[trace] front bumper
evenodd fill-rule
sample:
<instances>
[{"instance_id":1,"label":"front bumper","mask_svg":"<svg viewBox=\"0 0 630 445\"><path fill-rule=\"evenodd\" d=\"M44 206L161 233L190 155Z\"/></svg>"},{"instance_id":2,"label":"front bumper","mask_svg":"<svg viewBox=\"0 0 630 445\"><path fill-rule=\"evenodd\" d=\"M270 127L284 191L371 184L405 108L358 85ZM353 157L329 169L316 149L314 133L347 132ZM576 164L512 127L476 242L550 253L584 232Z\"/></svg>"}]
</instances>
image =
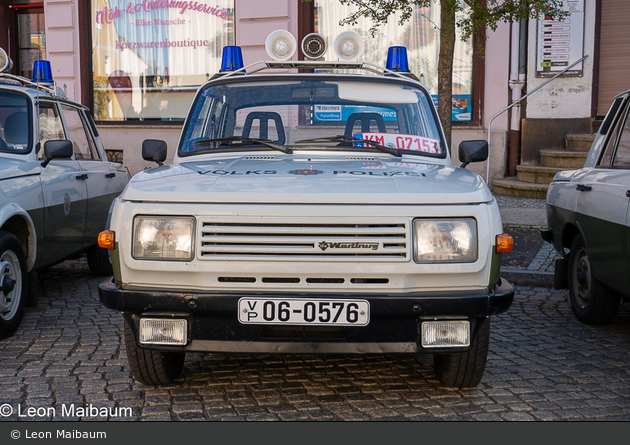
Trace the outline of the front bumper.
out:
<instances>
[{"instance_id":1,"label":"front bumper","mask_svg":"<svg viewBox=\"0 0 630 445\"><path fill-rule=\"evenodd\" d=\"M125 289L108 280L101 283L99 287L100 300L104 306L122 313L136 340L139 321L142 317L165 318L184 318L188 320L188 342L185 346L139 345L143 348L167 351L197 351L251 353L298 353L317 354L340 353L348 354L413 353L425 352L430 353L467 351L472 345L483 320L487 317L507 311L512 303L514 292L512 285L505 280L500 280L499 285L482 293L454 294L369 294L365 295L349 294L318 294L206 293ZM289 298L362 298L370 303L370 323L366 326L278 326L241 324L237 318L237 305L241 297L280 297ZM420 345L419 324L424 320L449 319L468 319L471 323L471 346L464 348L437 348L423 349Z\"/></svg>"}]
</instances>

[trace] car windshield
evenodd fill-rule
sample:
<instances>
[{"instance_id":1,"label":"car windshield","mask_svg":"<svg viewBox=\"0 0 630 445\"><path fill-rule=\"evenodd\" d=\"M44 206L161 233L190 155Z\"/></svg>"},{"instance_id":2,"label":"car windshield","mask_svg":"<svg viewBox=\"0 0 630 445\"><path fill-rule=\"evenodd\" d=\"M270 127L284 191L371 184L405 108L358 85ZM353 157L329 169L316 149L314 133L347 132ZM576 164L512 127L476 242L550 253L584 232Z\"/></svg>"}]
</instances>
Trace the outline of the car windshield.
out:
<instances>
[{"instance_id":1,"label":"car windshield","mask_svg":"<svg viewBox=\"0 0 630 445\"><path fill-rule=\"evenodd\" d=\"M380 77L343 79L331 76L312 75L300 78L296 76L272 79L253 76L247 80L237 79L207 86L196 97L179 149L180 156L211 152L241 150L272 150L284 147L294 150L363 150L442 157L446 156L433 104L427 92L419 86Z\"/></svg>"},{"instance_id":2,"label":"car windshield","mask_svg":"<svg viewBox=\"0 0 630 445\"><path fill-rule=\"evenodd\" d=\"M30 139L28 106L28 102L26 97L22 95L6 92L0 92L0 152L5 152L19 154L24 154L30 151L31 142Z\"/></svg>"}]
</instances>

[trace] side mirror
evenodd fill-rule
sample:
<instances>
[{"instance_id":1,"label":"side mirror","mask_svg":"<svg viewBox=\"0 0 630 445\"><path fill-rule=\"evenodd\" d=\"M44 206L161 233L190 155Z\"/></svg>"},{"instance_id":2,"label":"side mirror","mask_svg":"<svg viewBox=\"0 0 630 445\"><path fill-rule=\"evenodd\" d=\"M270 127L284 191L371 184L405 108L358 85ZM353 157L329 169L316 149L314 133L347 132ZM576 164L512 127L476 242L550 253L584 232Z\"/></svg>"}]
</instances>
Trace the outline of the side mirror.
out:
<instances>
[{"instance_id":1,"label":"side mirror","mask_svg":"<svg viewBox=\"0 0 630 445\"><path fill-rule=\"evenodd\" d=\"M41 163L41 167L46 167L52 159L67 159L72 158L74 152L72 142L68 140L49 140L44 143L44 155L46 159Z\"/></svg>"},{"instance_id":2,"label":"side mirror","mask_svg":"<svg viewBox=\"0 0 630 445\"><path fill-rule=\"evenodd\" d=\"M161 167L167 156L167 145L165 141L159 140L147 139L142 142L142 156L144 160L156 162Z\"/></svg>"},{"instance_id":3,"label":"side mirror","mask_svg":"<svg viewBox=\"0 0 630 445\"><path fill-rule=\"evenodd\" d=\"M482 162L488 159L488 143L484 140L470 140L461 142L459 146L459 158L462 163L461 167L464 168L471 162Z\"/></svg>"}]
</instances>

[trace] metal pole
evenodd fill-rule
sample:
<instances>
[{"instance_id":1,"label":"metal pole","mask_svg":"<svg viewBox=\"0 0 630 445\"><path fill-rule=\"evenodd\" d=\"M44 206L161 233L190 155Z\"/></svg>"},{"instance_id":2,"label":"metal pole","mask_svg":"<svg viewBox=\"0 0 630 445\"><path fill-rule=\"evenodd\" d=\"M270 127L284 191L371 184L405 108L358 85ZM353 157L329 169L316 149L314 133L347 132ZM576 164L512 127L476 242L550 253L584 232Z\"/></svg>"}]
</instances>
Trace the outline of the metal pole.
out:
<instances>
[{"instance_id":1,"label":"metal pole","mask_svg":"<svg viewBox=\"0 0 630 445\"><path fill-rule=\"evenodd\" d=\"M487 165L486 182L490 187L490 179L489 172L490 168L491 140L491 129L492 121L497 117L503 113L519 103L523 100L567 71L571 68L590 56L586 55L581 58L563 70L535 88L531 91L496 114L489 120L488 129L488 156Z\"/></svg>"}]
</instances>

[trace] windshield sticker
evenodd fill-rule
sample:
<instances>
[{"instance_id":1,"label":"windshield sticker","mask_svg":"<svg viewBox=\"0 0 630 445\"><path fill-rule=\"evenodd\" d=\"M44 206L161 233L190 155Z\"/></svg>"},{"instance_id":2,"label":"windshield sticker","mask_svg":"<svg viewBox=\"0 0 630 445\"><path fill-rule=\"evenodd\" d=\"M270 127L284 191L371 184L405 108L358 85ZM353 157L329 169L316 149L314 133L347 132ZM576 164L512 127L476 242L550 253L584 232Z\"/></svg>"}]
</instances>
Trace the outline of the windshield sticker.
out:
<instances>
[{"instance_id":1,"label":"windshield sticker","mask_svg":"<svg viewBox=\"0 0 630 445\"><path fill-rule=\"evenodd\" d=\"M24 146L20 145L13 145L13 149L16 150L24 150Z\"/></svg>"},{"instance_id":2,"label":"windshield sticker","mask_svg":"<svg viewBox=\"0 0 630 445\"><path fill-rule=\"evenodd\" d=\"M341 121L341 115L342 117L341 109L341 105L315 105L315 121Z\"/></svg>"},{"instance_id":3,"label":"windshield sticker","mask_svg":"<svg viewBox=\"0 0 630 445\"><path fill-rule=\"evenodd\" d=\"M381 115L384 121L397 121L397 116L396 111L386 108L379 107L361 106L323 105L314 105L314 120L319 122L332 121L340 121L347 122L349 115L357 113L377 113Z\"/></svg>"},{"instance_id":4,"label":"windshield sticker","mask_svg":"<svg viewBox=\"0 0 630 445\"><path fill-rule=\"evenodd\" d=\"M411 135L391 133L357 133L352 135L360 139L364 139L377 142L382 145L392 148L436 154L440 154L440 141L433 139L415 135ZM354 147L362 147L369 146L369 144L361 143L354 143Z\"/></svg>"}]
</instances>

